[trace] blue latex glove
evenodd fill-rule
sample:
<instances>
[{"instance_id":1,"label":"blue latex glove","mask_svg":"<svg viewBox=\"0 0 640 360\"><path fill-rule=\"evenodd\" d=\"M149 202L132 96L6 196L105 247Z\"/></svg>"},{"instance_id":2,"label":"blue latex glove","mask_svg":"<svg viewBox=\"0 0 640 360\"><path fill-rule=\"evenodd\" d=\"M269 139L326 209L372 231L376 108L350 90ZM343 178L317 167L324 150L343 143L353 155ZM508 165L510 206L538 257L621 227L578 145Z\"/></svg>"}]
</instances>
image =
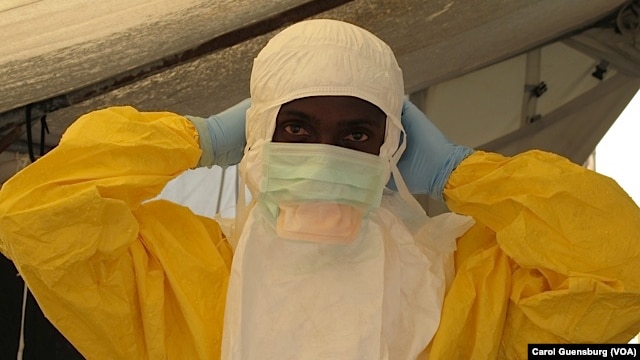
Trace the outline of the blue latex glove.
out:
<instances>
[{"instance_id":1,"label":"blue latex glove","mask_svg":"<svg viewBox=\"0 0 640 360\"><path fill-rule=\"evenodd\" d=\"M242 158L244 149L246 143L245 126L246 111L250 107L251 103L250 99L246 99L218 114L210 116L206 119L192 116L184 116L193 123L197 130L200 138L200 147L203 152L198 166L203 167L209 167L215 165L225 167L238 164Z\"/></svg>"},{"instance_id":2,"label":"blue latex glove","mask_svg":"<svg viewBox=\"0 0 640 360\"><path fill-rule=\"evenodd\" d=\"M463 146L454 144L448 140L436 126L427 118L425 114L407 99L404 99L401 121L407 135L407 146L399 162L398 167L409 190L414 194L429 194L434 198L443 200L443 189L451 173L461 161L471 154L473 150ZM395 188L395 184L391 180L390 187Z\"/></svg>"}]
</instances>

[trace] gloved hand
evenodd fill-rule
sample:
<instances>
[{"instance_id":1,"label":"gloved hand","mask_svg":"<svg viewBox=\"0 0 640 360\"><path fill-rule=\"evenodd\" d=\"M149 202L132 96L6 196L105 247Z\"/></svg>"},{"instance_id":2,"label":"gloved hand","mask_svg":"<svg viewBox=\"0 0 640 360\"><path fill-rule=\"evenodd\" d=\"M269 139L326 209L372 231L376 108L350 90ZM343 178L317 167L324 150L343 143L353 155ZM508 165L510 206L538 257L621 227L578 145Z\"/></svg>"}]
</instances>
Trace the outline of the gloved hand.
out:
<instances>
[{"instance_id":1,"label":"gloved hand","mask_svg":"<svg viewBox=\"0 0 640 360\"><path fill-rule=\"evenodd\" d=\"M218 114L213 115L206 119L192 116L184 116L193 123L197 130L200 138L200 147L203 152L198 166L203 167L209 167L215 165L225 167L238 164L242 158L244 149L246 143L245 128L245 122L246 112L251 104L251 99L246 99Z\"/></svg>"},{"instance_id":2,"label":"gloved hand","mask_svg":"<svg viewBox=\"0 0 640 360\"><path fill-rule=\"evenodd\" d=\"M409 190L414 194L430 194L433 198L443 200L443 189L451 173L461 161L471 154L473 150L463 146L454 144L448 140L436 126L427 118L425 114L407 99L404 99L401 121L407 135L407 147L398 164L398 167ZM391 180L390 187L395 188L395 184Z\"/></svg>"}]
</instances>

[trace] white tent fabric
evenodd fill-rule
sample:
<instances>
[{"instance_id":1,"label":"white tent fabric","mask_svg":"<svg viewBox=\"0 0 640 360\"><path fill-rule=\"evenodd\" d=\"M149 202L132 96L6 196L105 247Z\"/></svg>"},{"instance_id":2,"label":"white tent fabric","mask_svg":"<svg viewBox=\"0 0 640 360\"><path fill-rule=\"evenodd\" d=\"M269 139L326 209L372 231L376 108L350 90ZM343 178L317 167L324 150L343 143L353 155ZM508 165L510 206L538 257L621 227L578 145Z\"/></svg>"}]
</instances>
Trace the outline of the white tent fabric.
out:
<instances>
[{"instance_id":1,"label":"white tent fabric","mask_svg":"<svg viewBox=\"0 0 640 360\"><path fill-rule=\"evenodd\" d=\"M208 217L213 218L217 215L227 218L233 218L235 215L235 208L237 197L237 187L238 183L236 166L232 166L224 169L217 166L209 168L199 168L187 171L168 183L158 196L158 198L167 200L187 206L196 214Z\"/></svg>"},{"instance_id":2,"label":"white tent fabric","mask_svg":"<svg viewBox=\"0 0 640 360\"><path fill-rule=\"evenodd\" d=\"M175 1L165 0L105 0L101 1L81 0L3 0L0 4L0 77L3 96L0 100L0 112L22 105L73 90L196 46L218 35L234 29L242 25L277 13L287 8L304 2L292 0L266 1L257 6L253 2L229 0L220 1L188 0Z\"/></svg>"},{"instance_id":3,"label":"white tent fabric","mask_svg":"<svg viewBox=\"0 0 640 360\"><path fill-rule=\"evenodd\" d=\"M639 78L625 75L610 67L601 80L591 75L601 60L586 55L560 42L555 42L527 53L433 86L413 97L414 101L422 102L424 110L438 126L454 141L476 148L500 152L506 155L511 155L534 148L552 151L567 157L577 163L584 163L606 131L636 92L640 84ZM538 97L522 89L532 89L541 82L545 82L545 91ZM482 119L493 119L489 123Z\"/></svg>"},{"instance_id":4,"label":"white tent fabric","mask_svg":"<svg viewBox=\"0 0 640 360\"><path fill-rule=\"evenodd\" d=\"M263 2L258 7L254 1L228 1L110 0L97 3L87 0L58 1L52 0L11 0L0 3L0 49L0 116L0 146L13 142L11 151L26 153L26 137L14 143L9 133L25 121L25 104L70 101L70 106L49 113L47 119L50 133L45 141L48 147L54 146L68 125L85 112L106 106L130 104L144 110L166 110L189 115L206 116L219 111L248 96L248 81L252 58L272 34L267 27L243 41L242 31L253 24L280 20L285 24L305 7L306 14L349 21L371 30L391 45L404 72L407 94L430 90L425 110L450 138L472 146L488 143L525 125L519 117L530 86L526 59L541 46L542 67L539 79L547 83L550 92L528 103L537 103L536 115L544 116L595 80L589 76L590 69L605 60L610 64L608 78L615 70L636 78L633 70L638 68L638 29L634 28L633 3L623 0L568 0L560 2L503 1L445 2L412 0L394 1L351 1L347 0L317 1L284 0ZM165 62L175 61L209 39L219 40L219 49L171 67L162 67ZM158 66L165 71L143 78L141 73ZM11 175L12 164L3 167L0 181ZM564 141L547 132L545 143ZM579 59L581 63L573 69L566 59ZM467 116L460 108L467 108L474 116ZM578 51L561 45L560 39ZM38 124L32 127L37 135L40 129ZM616 34L614 25L625 30ZM452 106L456 101L468 106ZM510 58L504 65L494 65Z\"/></svg>"},{"instance_id":5,"label":"white tent fabric","mask_svg":"<svg viewBox=\"0 0 640 360\"><path fill-rule=\"evenodd\" d=\"M260 21L282 17L291 9L318 4L333 4L333 9L320 12L314 16L340 19L358 24L377 34L393 48L404 71L407 93L413 93L517 55L570 34L616 12L626 0L566 0L561 2L517 0L506 2L497 0L468 2L407 0L399 1L303 1L285 0L261 2L258 7L254 1L215 1L193 0L176 2L168 0L105 1L98 4L88 0L59 1L51 0L11 0L0 7L0 88L0 125L9 122L24 121L24 112L10 110L58 96L87 100L48 114L50 135L47 145L54 146L65 128L80 115L90 110L116 104L130 104L145 110L168 110L183 114L206 116L219 111L248 96L248 81L252 58L271 35L271 33L242 42L239 35L227 42L232 45L234 39L240 42L146 78L137 77L146 69L161 64L167 56L181 53L210 39L214 39ZM116 90L116 82L135 81ZM107 93L100 93L105 88L114 90ZM481 119L488 123L494 119ZM91 98L92 93L102 94Z\"/></svg>"}]
</instances>

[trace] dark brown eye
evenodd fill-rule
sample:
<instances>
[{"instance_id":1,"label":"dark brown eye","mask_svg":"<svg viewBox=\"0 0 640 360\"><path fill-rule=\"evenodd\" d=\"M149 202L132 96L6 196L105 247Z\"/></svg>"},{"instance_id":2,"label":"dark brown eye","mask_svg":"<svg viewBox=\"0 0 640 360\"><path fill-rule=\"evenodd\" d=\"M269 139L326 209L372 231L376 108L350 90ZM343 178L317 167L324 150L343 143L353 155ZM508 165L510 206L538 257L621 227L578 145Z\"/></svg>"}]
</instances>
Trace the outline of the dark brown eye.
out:
<instances>
[{"instance_id":1,"label":"dark brown eye","mask_svg":"<svg viewBox=\"0 0 640 360\"><path fill-rule=\"evenodd\" d=\"M308 132L299 125L295 124L289 124L284 127L284 130L288 133L294 135L308 135Z\"/></svg>"},{"instance_id":2,"label":"dark brown eye","mask_svg":"<svg viewBox=\"0 0 640 360\"><path fill-rule=\"evenodd\" d=\"M365 141L369 139L369 136L363 132L354 132L345 137L344 139L348 141L353 141L360 142Z\"/></svg>"}]
</instances>

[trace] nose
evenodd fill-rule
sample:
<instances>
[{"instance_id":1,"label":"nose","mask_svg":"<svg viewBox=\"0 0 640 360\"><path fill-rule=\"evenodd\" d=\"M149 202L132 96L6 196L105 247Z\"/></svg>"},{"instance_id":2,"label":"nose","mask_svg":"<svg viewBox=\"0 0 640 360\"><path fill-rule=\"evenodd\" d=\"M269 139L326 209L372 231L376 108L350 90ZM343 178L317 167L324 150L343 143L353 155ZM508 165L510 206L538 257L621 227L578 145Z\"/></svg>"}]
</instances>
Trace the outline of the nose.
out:
<instances>
[{"instance_id":1,"label":"nose","mask_svg":"<svg viewBox=\"0 0 640 360\"><path fill-rule=\"evenodd\" d=\"M341 143L339 137L335 136L329 132L325 132L317 139L317 143L328 145L341 146Z\"/></svg>"}]
</instances>

